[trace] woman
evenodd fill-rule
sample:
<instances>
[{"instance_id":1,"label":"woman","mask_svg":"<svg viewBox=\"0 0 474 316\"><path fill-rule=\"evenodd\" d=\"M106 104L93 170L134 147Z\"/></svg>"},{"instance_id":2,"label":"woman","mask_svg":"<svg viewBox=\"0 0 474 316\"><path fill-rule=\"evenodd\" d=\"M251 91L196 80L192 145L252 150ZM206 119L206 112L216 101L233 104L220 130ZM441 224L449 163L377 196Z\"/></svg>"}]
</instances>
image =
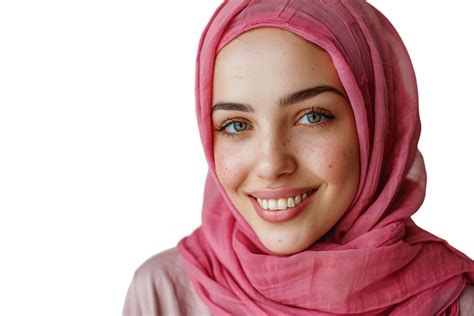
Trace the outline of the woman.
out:
<instances>
[{"instance_id":1,"label":"woman","mask_svg":"<svg viewBox=\"0 0 474 316\"><path fill-rule=\"evenodd\" d=\"M417 227L410 217L420 206L424 198L426 177L422 156L417 149L420 126L415 76L409 57L399 36L384 16L364 1L260 1L226 1L219 7L204 31L198 52L196 84L197 113L201 137L209 167L203 209L202 226L180 242L178 248L163 252L150 259L138 269L128 292L124 315L370 315L467 315L474 312L474 262L441 239Z\"/></svg>"}]
</instances>

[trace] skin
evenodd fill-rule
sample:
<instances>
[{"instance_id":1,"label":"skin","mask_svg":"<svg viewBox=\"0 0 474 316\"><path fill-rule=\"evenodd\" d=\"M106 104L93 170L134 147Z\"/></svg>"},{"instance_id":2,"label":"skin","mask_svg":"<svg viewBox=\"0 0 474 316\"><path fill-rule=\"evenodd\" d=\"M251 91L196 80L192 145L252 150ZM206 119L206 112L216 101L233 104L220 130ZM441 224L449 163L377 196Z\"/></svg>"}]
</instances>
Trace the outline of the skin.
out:
<instances>
[{"instance_id":1,"label":"skin","mask_svg":"<svg viewBox=\"0 0 474 316\"><path fill-rule=\"evenodd\" d=\"M359 179L359 151L356 124L351 107L330 57L323 49L290 32L275 28L258 28L242 34L224 47L216 57L213 86L213 105L224 102L238 103L251 107L253 111L242 111L235 107L213 108L212 119L214 127L214 157L218 179L238 211L255 232L262 244L273 253L287 255L299 252L309 247L333 227L349 207L357 190ZM283 188L318 188L308 206L297 216L284 223L270 223L260 218L251 202L249 193L257 190ZM330 86L340 93L327 91L283 107L279 104L281 98L293 93L317 86Z\"/></svg>"}]
</instances>

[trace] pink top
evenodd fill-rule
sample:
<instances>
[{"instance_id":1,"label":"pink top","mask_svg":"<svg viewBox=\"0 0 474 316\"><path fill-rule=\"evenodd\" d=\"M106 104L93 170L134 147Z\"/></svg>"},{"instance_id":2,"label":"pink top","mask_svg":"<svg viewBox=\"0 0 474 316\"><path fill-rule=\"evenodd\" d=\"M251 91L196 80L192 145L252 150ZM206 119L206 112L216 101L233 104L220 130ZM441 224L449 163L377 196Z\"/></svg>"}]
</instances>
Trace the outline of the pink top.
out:
<instances>
[{"instance_id":1,"label":"pink top","mask_svg":"<svg viewBox=\"0 0 474 316\"><path fill-rule=\"evenodd\" d=\"M177 315L202 316L211 315L210 310L197 295L187 275L184 270L183 261L176 248L171 248L152 257L143 263L136 271L128 291L123 311L123 316L144 316L167 315Z\"/></svg>"},{"instance_id":2,"label":"pink top","mask_svg":"<svg viewBox=\"0 0 474 316\"><path fill-rule=\"evenodd\" d=\"M171 248L156 255L150 258L137 269L134 275L133 280L129 288L123 310L123 316L144 316L167 315L194 316L203 316L212 315L210 310L198 296L185 272L182 258L178 252L177 248ZM467 286L458 302L459 311L461 316L470 316L474 315L474 286Z\"/></svg>"}]
</instances>

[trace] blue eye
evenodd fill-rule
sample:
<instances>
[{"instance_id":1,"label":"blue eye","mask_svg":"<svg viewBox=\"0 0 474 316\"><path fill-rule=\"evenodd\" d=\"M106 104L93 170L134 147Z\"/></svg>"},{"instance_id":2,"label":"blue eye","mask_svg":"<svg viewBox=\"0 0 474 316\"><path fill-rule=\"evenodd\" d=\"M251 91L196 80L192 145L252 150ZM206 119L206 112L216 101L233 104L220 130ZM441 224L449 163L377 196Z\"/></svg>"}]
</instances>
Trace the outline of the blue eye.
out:
<instances>
[{"instance_id":1,"label":"blue eye","mask_svg":"<svg viewBox=\"0 0 474 316\"><path fill-rule=\"evenodd\" d=\"M247 123L239 121L233 121L224 126L223 130L228 134L237 134L244 131L249 128L249 125Z\"/></svg>"},{"instance_id":2,"label":"blue eye","mask_svg":"<svg viewBox=\"0 0 474 316\"><path fill-rule=\"evenodd\" d=\"M329 120L331 120L335 118L332 114L325 110L321 109L310 109L298 120L298 124L309 125L309 126L314 125L320 125L324 123Z\"/></svg>"},{"instance_id":3,"label":"blue eye","mask_svg":"<svg viewBox=\"0 0 474 316\"><path fill-rule=\"evenodd\" d=\"M321 114L317 113L308 113L303 117L307 119L308 123L319 123L322 119L323 118Z\"/></svg>"}]
</instances>

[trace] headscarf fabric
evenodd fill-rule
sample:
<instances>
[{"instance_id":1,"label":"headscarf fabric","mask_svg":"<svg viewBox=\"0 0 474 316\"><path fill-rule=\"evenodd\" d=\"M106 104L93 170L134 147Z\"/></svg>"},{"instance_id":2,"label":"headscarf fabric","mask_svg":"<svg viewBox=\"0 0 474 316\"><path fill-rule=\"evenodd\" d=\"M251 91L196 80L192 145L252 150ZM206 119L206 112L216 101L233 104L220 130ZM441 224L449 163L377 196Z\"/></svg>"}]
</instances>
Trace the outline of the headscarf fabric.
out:
<instances>
[{"instance_id":1,"label":"headscarf fabric","mask_svg":"<svg viewBox=\"0 0 474 316\"><path fill-rule=\"evenodd\" d=\"M209 168L205 186L201 226L177 245L184 260L186 270L198 294L215 315L458 315L457 300L466 284L474 283L474 262L445 241L418 227L411 218L425 199L426 173L422 156L417 148L421 128L419 116L416 78L408 53L396 30L380 12L363 0L247 0L243 1L225 1L218 7L202 34L196 62L196 111L200 134ZM211 110L214 62L219 50L242 33L260 27L273 27L290 31L322 48L330 55L350 102L357 126L360 157L360 180L358 190L350 207L330 232L307 249L292 255L277 255L266 249L229 199L217 178L213 154L213 136Z\"/></svg>"}]
</instances>

